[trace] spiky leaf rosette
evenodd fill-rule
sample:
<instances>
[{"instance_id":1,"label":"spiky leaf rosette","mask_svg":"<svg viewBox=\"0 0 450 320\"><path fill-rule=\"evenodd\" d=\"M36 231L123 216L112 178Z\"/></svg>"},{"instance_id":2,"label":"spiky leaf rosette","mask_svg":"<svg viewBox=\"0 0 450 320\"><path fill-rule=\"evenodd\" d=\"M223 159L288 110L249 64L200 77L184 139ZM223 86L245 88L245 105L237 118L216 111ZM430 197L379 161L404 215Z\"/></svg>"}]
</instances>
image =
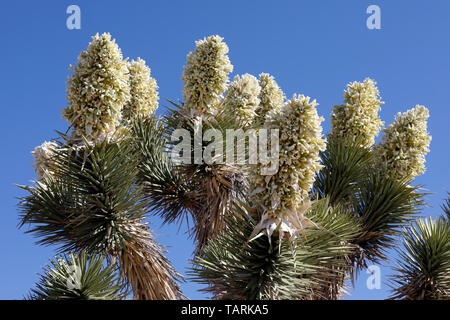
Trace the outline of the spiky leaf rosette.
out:
<instances>
[{"instance_id":1,"label":"spiky leaf rosette","mask_svg":"<svg viewBox=\"0 0 450 320\"><path fill-rule=\"evenodd\" d=\"M293 248L287 240L274 235L269 237L265 234L251 241L248 240L256 225L255 221L250 217L244 205L234 207L238 212L228 218L226 230L208 243L201 254L193 262L195 267L191 271L194 281L208 285L203 291L212 293L214 299L244 299L248 300L287 299L310 299L314 290L322 286L324 279L330 281L343 275L338 271L329 272L331 266L340 267L342 263L340 256L351 253L352 246L345 244L346 240L353 237L358 227L346 216L333 209L329 208L325 202L311 208L311 218L318 222L327 221L327 228L315 229L302 235L302 244ZM315 277L320 274L325 277L321 279Z\"/></svg>"},{"instance_id":2,"label":"spiky leaf rosette","mask_svg":"<svg viewBox=\"0 0 450 320\"><path fill-rule=\"evenodd\" d=\"M179 276L164 258L161 250L159 255L155 253L158 247L143 220L146 214L141 187L136 186L135 182L139 160L132 144L127 141L120 143L109 143L105 141L96 145L90 145L86 140L82 149L62 148L57 152L53 161L58 171L58 179L54 179L28 187L23 187L30 194L21 199L20 206L22 211L21 224L31 223L32 227L28 231L42 238L37 243L59 245L60 250L64 252L71 251L78 252L85 250L90 253L100 253L119 258L122 263L120 267L137 298L156 299L175 299L182 296L177 282ZM134 263L133 268L125 263Z\"/></svg>"},{"instance_id":3,"label":"spiky leaf rosette","mask_svg":"<svg viewBox=\"0 0 450 320\"><path fill-rule=\"evenodd\" d=\"M414 225L404 230L403 249L398 250L400 258L397 263L396 274L391 277L391 283L393 290L392 299L421 300L433 300L437 299L442 300L450 300L450 222L442 217L437 219L425 219L416 221Z\"/></svg>"},{"instance_id":4,"label":"spiky leaf rosette","mask_svg":"<svg viewBox=\"0 0 450 320\"><path fill-rule=\"evenodd\" d=\"M245 127L252 123L254 118L256 115L255 110L259 107L260 101L259 97L261 89L257 78L249 74L245 74L241 76L236 75L234 79L230 84L222 105L229 114L233 114L237 121Z\"/></svg>"},{"instance_id":5,"label":"spiky leaf rosette","mask_svg":"<svg viewBox=\"0 0 450 320\"><path fill-rule=\"evenodd\" d=\"M280 235L284 232L294 236L304 228L303 224L308 221L304 219L303 213L309 206L307 199L314 182L315 176L321 167L319 160L319 152L324 150L326 141L323 137L321 123L324 119L319 117L316 109L317 103L302 95L298 96L294 95L292 99L287 101L283 106L279 114L275 114L273 119L263 128L279 130L279 162L278 171L265 175L261 174L259 166L254 171L250 178L252 200L261 214L261 220L254 232L265 231L270 235L277 225L281 224Z\"/></svg>"},{"instance_id":6,"label":"spiky leaf rosette","mask_svg":"<svg viewBox=\"0 0 450 320\"><path fill-rule=\"evenodd\" d=\"M69 68L75 73L68 79L67 95L68 105L63 111L62 117L67 120L73 128L72 135L77 139L81 140L82 135L90 141L96 142L109 138L115 132L120 120L123 106L130 98L129 78L127 64L123 59L121 51L109 33L103 34L94 36L86 51L81 52L76 66Z\"/></svg>"},{"instance_id":7,"label":"spiky leaf rosette","mask_svg":"<svg viewBox=\"0 0 450 320\"><path fill-rule=\"evenodd\" d=\"M358 182L362 180L366 173L367 168L372 165L373 158L369 148L363 146L359 138L354 141L350 138L343 139L341 138L330 137L328 141L326 150L320 152L320 156L322 168L317 175L312 192L313 197L322 198L327 197L332 205L348 205L352 200L353 195L358 192Z\"/></svg>"},{"instance_id":8,"label":"spiky leaf rosette","mask_svg":"<svg viewBox=\"0 0 450 320\"><path fill-rule=\"evenodd\" d=\"M264 124L267 116L271 113L278 113L282 106L285 99L285 95L276 82L273 76L266 73L261 73L259 76L259 85L261 89L258 97L260 101L259 105L255 111L256 114L255 123L260 124Z\"/></svg>"},{"instance_id":9,"label":"spiky leaf rosette","mask_svg":"<svg viewBox=\"0 0 450 320\"><path fill-rule=\"evenodd\" d=\"M315 248L318 246L327 244L330 248L343 246L346 250L336 251L336 257L327 263L325 259L321 265L326 265L313 276L317 283L310 296L310 299L319 300L333 300L340 299L343 295L347 293L346 281L351 279L352 261L351 257L358 253L359 248L352 242L361 235L362 229L361 223L358 218L349 213L347 209L340 205L331 206L328 197L314 202L312 208L306 212L307 217L312 220L320 232L315 233L317 244L313 240L310 234L309 239L311 247Z\"/></svg>"},{"instance_id":10,"label":"spiky leaf rosette","mask_svg":"<svg viewBox=\"0 0 450 320\"><path fill-rule=\"evenodd\" d=\"M378 115L382 102L379 96L379 92L376 86L376 82L368 78L361 82L353 82L347 85L347 88L344 93L344 104L335 106L333 108L331 119L331 136L347 138L349 137L353 139L360 138L363 146L370 147L375 143L375 139L383 125Z\"/></svg>"},{"instance_id":11,"label":"spiky leaf rosette","mask_svg":"<svg viewBox=\"0 0 450 320\"><path fill-rule=\"evenodd\" d=\"M130 92L130 99L124 106L122 112L122 118L125 120L129 120L134 117L138 116L143 117L147 117L153 114L157 108L159 98L157 89L158 87L155 79L151 77L151 69L146 65L144 60L139 57L136 61L134 60L128 62Z\"/></svg>"},{"instance_id":12,"label":"spiky leaf rosette","mask_svg":"<svg viewBox=\"0 0 450 320\"><path fill-rule=\"evenodd\" d=\"M361 248L361 255L355 258L357 269L365 268L368 260L372 263L377 263L381 260L387 259L385 254L386 250L394 246L396 239L402 228L409 224L423 203L422 199L425 194L418 192L419 186L409 186L406 180L398 180L388 175L384 169L379 169L372 167L365 171L365 176L358 184L358 191L353 198L353 211L359 219L363 229L363 233L353 242Z\"/></svg>"},{"instance_id":13,"label":"spiky leaf rosette","mask_svg":"<svg viewBox=\"0 0 450 320\"><path fill-rule=\"evenodd\" d=\"M182 163L178 162L172 168L177 176L184 182L186 192L179 193L184 199L179 202L192 216L195 225L190 231L196 242L196 252L200 252L206 243L216 235L222 231L225 224L224 218L228 213L228 209L235 200L242 198L247 190L247 183L240 165L236 163L236 153L240 150L235 145L241 144L245 147L245 134L240 135L232 141L232 145L228 146L225 138L228 130L241 129L234 116L226 112L222 112L206 117L190 117L184 113L183 107L176 105L167 118L168 129L170 133L180 128L180 123L184 124L182 128L192 140L185 151L190 155L184 155L186 161ZM167 217L166 221L172 222L182 216L185 211L180 211L177 215L174 210L161 210L163 216ZM210 130L214 130L215 134L210 141L203 140L203 134ZM169 148L173 151L176 146L181 142L177 139L170 138ZM209 151L211 140L223 142L218 147ZM233 159L229 159L228 152L229 149ZM196 154L202 155L201 159L196 159ZM200 136L200 141L196 141L196 136ZM169 207L175 207L169 204Z\"/></svg>"},{"instance_id":14,"label":"spiky leaf rosette","mask_svg":"<svg viewBox=\"0 0 450 320\"><path fill-rule=\"evenodd\" d=\"M183 175L179 173L171 159L170 154L170 129L163 120L154 118L144 118L138 117L132 122L131 129L134 145L140 157L138 178L139 183L143 188L146 205L154 214L158 214L166 223L181 221L188 218L191 212L198 207L197 199L194 187Z\"/></svg>"},{"instance_id":15,"label":"spiky leaf rosette","mask_svg":"<svg viewBox=\"0 0 450 320\"><path fill-rule=\"evenodd\" d=\"M430 151L429 148L431 137L427 131L427 120L429 116L429 112L427 108L418 104L415 108L409 110L402 114L398 113L395 120L388 128L384 130L384 135L382 138L382 143L377 145L375 149L375 153L380 163L387 166L390 170L390 174L398 176L400 178L411 179L425 172L425 155Z\"/></svg>"},{"instance_id":16,"label":"spiky leaf rosette","mask_svg":"<svg viewBox=\"0 0 450 320\"><path fill-rule=\"evenodd\" d=\"M229 221L227 231L221 234L205 248L202 255L197 257L193 262L196 267L193 271L193 281L208 285L203 291L211 293L214 299L253 300L296 299L308 296L312 282L306 277L302 279L301 274L310 275L317 270L312 266L305 264L296 266L293 252L286 243L278 244L279 239L273 239L273 244L270 243L266 235L248 243L248 239L256 224L242 218L240 219L235 218L233 222Z\"/></svg>"},{"instance_id":17,"label":"spiky leaf rosette","mask_svg":"<svg viewBox=\"0 0 450 320\"><path fill-rule=\"evenodd\" d=\"M222 98L223 92L227 89L228 75L233 69L227 54L229 50L222 37L215 35L196 41L196 49L187 55L187 64L184 68L182 79L184 83L183 92L184 105L189 110L199 113L211 113Z\"/></svg>"},{"instance_id":18,"label":"spiky leaf rosette","mask_svg":"<svg viewBox=\"0 0 450 320\"><path fill-rule=\"evenodd\" d=\"M61 241L65 242L64 251L82 251L86 245L89 252L110 251L120 250L127 239L133 237L122 227L131 221L140 220L144 216L143 206L140 202L139 190L133 184L136 173L137 162L130 147L126 145L111 144L106 142L93 146L86 143L83 149L61 148L56 151L52 163L58 169L59 175L58 179L23 188L29 192L29 196L23 198L20 204L22 211L22 223L32 223L33 227L29 232L37 232L42 238L39 243L48 244ZM87 223L78 225L81 221Z\"/></svg>"},{"instance_id":19,"label":"spiky leaf rosette","mask_svg":"<svg viewBox=\"0 0 450 320\"><path fill-rule=\"evenodd\" d=\"M29 298L39 300L118 300L124 298L126 293L123 289L123 284L117 274L116 269L117 266L113 264L106 264L105 257L98 255L89 256L84 250L79 254L70 254L58 256L54 259L44 268L44 272L36 284L36 288L32 289Z\"/></svg>"},{"instance_id":20,"label":"spiky leaf rosette","mask_svg":"<svg viewBox=\"0 0 450 320\"><path fill-rule=\"evenodd\" d=\"M405 180L400 180L388 174L386 169L375 166L373 156L369 148L363 146L358 139L330 137L326 150L320 154L324 166L317 176L312 193L313 197L321 198L328 197L332 205L343 206L350 215L357 217L362 229L361 233L352 241L359 249L354 255L347 257L350 279L354 280L358 271L367 265L368 261L375 263L386 259L385 250L395 245L395 238L403 226L407 225L422 203L421 198L423 194L417 192L418 188L409 186ZM330 299L339 298L335 293L339 291L339 282L333 287L329 287ZM343 280L340 285L345 285Z\"/></svg>"}]
</instances>

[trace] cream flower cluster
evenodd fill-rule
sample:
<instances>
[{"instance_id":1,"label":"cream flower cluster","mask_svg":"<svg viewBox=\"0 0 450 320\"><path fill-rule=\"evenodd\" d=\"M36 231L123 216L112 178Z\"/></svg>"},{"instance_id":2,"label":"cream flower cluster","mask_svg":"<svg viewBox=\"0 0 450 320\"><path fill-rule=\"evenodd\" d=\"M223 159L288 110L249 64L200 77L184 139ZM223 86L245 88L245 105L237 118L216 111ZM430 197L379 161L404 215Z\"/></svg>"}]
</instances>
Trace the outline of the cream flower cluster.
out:
<instances>
[{"instance_id":1,"label":"cream flower cluster","mask_svg":"<svg viewBox=\"0 0 450 320\"><path fill-rule=\"evenodd\" d=\"M130 98L129 78L127 64L123 59L121 50L108 32L100 36L96 34L86 50L80 54L77 65L70 68L75 73L69 78L67 91L68 107L63 110L63 118L70 122L73 129L72 135L78 139L82 134L90 141L100 141L110 136L115 130L121 117L122 108Z\"/></svg>"},{"instance_id":2,"label":"cream flower cluster","mask_svg":"<svg viewBox=\"0 0 450 320\"><path fill-rule=\"evenodd\" d=\"M384 103L380 99L378 90L376 86L376 82L367 77L363 82L353 82L347 85L347 89L344 94L344 105L334 106L331 118L331 136L336 137L341 137L345 138L350 137L354 140L360 137L364 146L369 147L375 143L375 139L384 124L380 119L378 115L380 109L380 105Z\"/></svg>"},{"instance_id":3,"label":"cream flower cluster","mask_svg":"<svg viewBox=\"0 0 450 320\"><path fill-rule=\"evenodd\" d=\"M184 68L182 79L184 83L183 94L184 103L187 109L192 109L207 113L212 111L217 104L221 101L223 92L227 89L228 80L228 74L234 70L231 64L227 54L229 50L222 37L215 35L202 40L196 41L196 47L195 51L189 53L187 57L187 64Z\"/></svg>"},{"instance_id":4,"label":"cream flower cluster","mask_svg":"<svg viewBox=\"0 0 450 320\"><path fill-rule=\"evenodd\" d=\"M249 74L245 74L241 76L237 75L231 83L229 87L223 102L224 108L231 114L235 115L237 120L242 122L243 125L247 125L251 123L256 115L255 110L258 108L260 101L259 97L261 89L257 78Z\"/></svg>"},{"instance_id":5,"label":"cream flower cluster","mask_svg":"<svg viewBox=\"0 0 450 320\"><path fill-rule=\"evenodd\" d=\"M159 98L157 89L158 87L155 79L151 77L151 71L143 59L138 58L137 61L133 60L128 63L130 91L130 100L123 106L122 116L124 120L131 119L134 115L145 116L153 114L157 108Z\"/></svg>"},{"instance_id":6,"label":"cream flower cluster","mask_svg":"<svg viewBox=\"0 0 450 320\"><path fill-rule=\"evenodd\" d=\"M39 180L44 181L51 178L55 174L54 166L51 165L52 159L55 155L55 151L59 146L54 142L48 142L46 141L39 146L35 147L34 151L32 151L32 155L34 159L34 163L33 165L38 176Z\"/></svg>"},{"instance_id":7,"label":"cream flower cluster","mask_svg":"<svg viewBox=\"0 0 450 320\"><path fill-rule=\"evenodd\" d=\"M281 223L281 231L294 235L303 228L305 220L303 213L308 206L307 195L314 183L316 174L321 168L319 152L326 149L326 141L322 134L321 123L324 119L318 116L316 100L310 101L309 97L302 95L298 96L294 95L292 99L287 101L282 107L280 112L270 122L266 122L265 128L279 128L279 171L273 175L260 175L259 171L254 171L251 177L252 199L255 204L263 214L256 231L265 230L270 234L277 225Z\"/></svg>"},{"instance_id":8,"label":"cream flower cluster","mask_svg":"<svg viewBox=\"0 0 450 320\"><path fill-rule=\"evenodd\" d=\"M429 117L429 112L427 108L421 105L420 104L402 114L398 113L395 120L388 128L384 130L384 135L382 138L382 142L375 147L375 154L379 161L386 164L390 170L398 174L400 178L412 179L417 176L425 172L425 155L430 151L429 146L431 141L431 137L427 131L427 120Z\"/></svg>"},{"instance_id":9,"label":"cream flower cluster","mask_svg":"<svg viewBox=\"0 0 450 320\"><path fill-rule=\"evenodd\" d=\"M259 85L261 89L259 96L260 101L259 106L256 110L256 115L255 122L263 124L266 120L266 116L270 113L278 113L285 99L285 95L276 82L273 76L264 72L259 75Z\"/></svg>"}]
</instances>

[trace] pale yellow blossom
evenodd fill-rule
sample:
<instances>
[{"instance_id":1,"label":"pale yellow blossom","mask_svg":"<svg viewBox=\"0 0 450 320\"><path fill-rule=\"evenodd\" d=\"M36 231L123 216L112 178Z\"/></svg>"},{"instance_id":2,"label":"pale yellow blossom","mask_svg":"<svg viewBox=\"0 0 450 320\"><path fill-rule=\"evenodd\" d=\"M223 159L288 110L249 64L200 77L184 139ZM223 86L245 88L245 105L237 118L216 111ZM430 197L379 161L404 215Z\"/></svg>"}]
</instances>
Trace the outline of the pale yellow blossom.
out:
<instances>
[{"instance_id":1,"label":"pale yellow blossom","mask_svg":"<svg viewBox=\"0 0 450 320\"><path fill-rule=\"evenodd\" d=\"M397 177L402 178L411 179L425 172L425 156L430 151L429 146L431 141L431 137L427 131L427 120L429 117L429 112L427 108L421 105L420 104L402 114L398 113L395 120L388 128L384 130L384 135L382 138L382 142L375 147L375 155L379 162L388 166L391 171L397 174Z\"/></svg>"},{"instance_id":2,"label":"pale yellow blossom","mask_svg":"<svg viewBox=\"0 0 450 320\"><path fill-rule=\"evenodd\" d=\"M34 151L32 151L32 155L34 159L34 163L33 165L38 176L39 180L44 181L50 179L54 176L55 172L55 167L52 163L52 159L55 155L55 151L57 150L58 146L55 142L48 142L46 141L39 146L35 147Z\"/></svg>"},{"instance_id":3,"label":"pale yellow blossom","mask_svg":"<svg viewBox=\"0 0 450 320\"><path fill-rule=\"evenodd\" d=\"M183 91L184 107L190 110L196 110L200 112L209 113L218 105L223 97L222 95L227 88L228 80L228 75L233 69L227 54L229 50L222 37L216 35L210 36L205 39L196 41L196 47L194 51L189 53L187 57L187 64L184 68L182 79L184 83Z\"/></svg>"},{"instance_id":4,"label":"pale yellow blossom","mask_svg":"<svg viewBox=\"0 0 450 320\"><path fill-rule=\"evenodd\" d=\"M141 116L145 117L154 113L158 106L158 102L159 98L157 89L158 87L155 79L151 77L151 69L146 65L144 59L139 58L135 61L133 60L128 63L130 91L131 99L124 105L122 113L123 120L131 119L134 116Z\"/></svg>"},{"instance_id":5,"label":"pale yellow blossom","mask_svg":"<svg viewBox=\"0 0 450 320\"><path fill-rule=\"evenodd\" d=\"M223 102L223 106L228 113L233 115L239 121L244 125L247 125L251 123L256 115L255 110L258 108L260 101L258 97L260 93L261 89L257 78L249 74L245 74L241 76L237 75L231 83L229 87Z\"/></svg>"},{"instance_id":6,"label":"pale yellow blossom","mask_svg":"<svg viewBox=\"0 0 450 320\"><path fill-rule=\"evenodd\" d=\"M288 233L292 236L298 233L309 221L302 215L309 206L308 194L312 187L317 173L321 168L319 152L325 150L327 141L323 138L321 123L324 119L318 115L316 108L317 104L315 100L311 101L309 97L302 95L298 96L294 95L292 99L287 101L282 107L279 113L273 115L272 119L265 124L265 128L279 128L279 171L271 175L261 175L259 169L254 171L250 178L252 200L260 213L262 213L262 218L256 230L257 231L266 229L268 233L273 232L275 226L281 224L280 230Z\"/></svg>"},{"instance_id":7,"label":"pale yellow blossom","mask_svg":"<svg viewBox=\"0 0 450 320\"><path fill-rule=\"evenodd\" d=\"M127 103L130 98L129 78L127 64L123 59L121 50L108 32L100 36L96 33L86 51L81 52L76 66L70 68L75 73L69 78L67 92L68 105L63 111L63 116L71 125L73 138L79 138L84 135L89 141L97 142L109 137L114 133L119 123L123 106Z\"/></svg>"},{"instance_id":8,"label":"pale yellow blossom","mask_svg":"<svg viewBox=\"0 0 450 320\"><path fill-rule=\"evenodd\" d=\"M344 94L344 104L333 107L331 119L331 136L339 138L351 138L352 140L361 139L363 146L368 147L372 146L375 142L375 138L378 134L384 124L380 119L378 114L380 110L380 106L384 103L380 100L378 88L376 86L376 82L368 78L361 82L353 82L347 85L347 89Z\"/></svg>"},{"instance_id":9,"label":"pale yellow blossom","mask_svg":"<svg viewBox=\"0 0 450 320\"><path fill-rule=\"evenodd\" d=\"M261 73L259 76L259 84L261 89L259 96L260 101L259 106L255 111L256 115L255 122L262 124L266 121L266 116L270 113L278 113L285 99L285 95L276 82L273 76L266 73Z\"/></svg>"}]
</instances>

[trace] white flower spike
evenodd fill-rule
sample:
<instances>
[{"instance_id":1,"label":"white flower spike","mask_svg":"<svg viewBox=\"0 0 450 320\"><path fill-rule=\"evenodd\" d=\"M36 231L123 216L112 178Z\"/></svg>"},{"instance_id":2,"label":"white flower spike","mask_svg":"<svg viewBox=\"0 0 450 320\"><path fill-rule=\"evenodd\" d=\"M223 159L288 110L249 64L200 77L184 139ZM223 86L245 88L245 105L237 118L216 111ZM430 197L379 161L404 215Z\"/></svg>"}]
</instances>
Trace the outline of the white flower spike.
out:
<instances>
[{"instance_id":1,"label":"white flower spike","mask_svg":"<svg viewBox=\"0 0 450 320\"><path fill-rule=\"evenodd\" d=\"M184 68L182 79L184 83L183 92L184 106L189 110L196 110L201 113L211 113L214 109L221 101L223 92L227 89L228 80L228 74L234 70L231 64L227 54L229 50L222 37L215 35L196 42L196 47L194 51L189 53L187 57L187 64Z\"/></svg>"},{"instance_id":2,"label":"white flower spike","mask_svg":"<svg viewBox=\"0 0 450 320\"><path fill-rule=\"evenodd\" d=\"M253 120L256 115L255 111L259 106L260 101L259 96L261 89L257 78L249 74L245 74L241 76L237 75L229 86L227 93L223 102L224 108L231 114L235 115L238 121L242 122L244 126L248 125L253 122Z\"/></svg>"},{"instance_id":3,"label":"white flower spike","mask_svg":"<svg viewBox=\"0 0 450 320\"><path fill-rule=\"evenodd\" d=\"M344 105L333 106L331 120L331 136L341 138L351 138L355 140L359 137L362 141L363 146L368 147L372 146L375 142L375 138L378 134L384 124L380 119L378 115L382 102L379 96L379 92L376 86L376 82L367 77L363 82L353 82L347 85L347 89L344 94Z\"/></svg>"},{"instance_id":4,"label":"white flower spike","mask_svg":"<svg viewBox=\"0 0 450 320\"><path fill-rule=\"evenodd\" d=\"M55 151L58 146L55 142L48 142L46 141L39 146L35 147L34 151L32 151L32 155L34 159L34 163L33 165L38 176L38 180L44 181L52 178L55 173L55 169L52 165L52 159L55 155Z\"/></svg>"},{"instance_id":5,"label":"white flower spike","mask_svg":"<svg viewBox=\"0 0 450 320\"><path fill-rule=\"evenodd\" d=\"M159 101L157 81L151 77L151 69L146 65L144 60L138 57L137 61L133 60L128 63L130 91L130 100L124 105L122 113L123 119L126 120L130 119L135 116L140 116L145 117L154 113L158 106L158 99Z\"/></svg>"},{"instance_id":6,"label":"white flower spike","mask_svg":"<svg viewBox=\"0 0 450 320\"><path fill-rule=\"evenodd\" d=\"M282 106L285 99L285 95L276 82L273 76L266 73L261 73L259 76L259 84L261 89L259 96L260 101L259 106L255 111L256 115L255 122L262 124L266 121L266 117L271 113L278 113Z\"/></svg>"},{"instance_id":7,"label":"white flower spike","mask_svg":"<svg viewBox=\"0 0 450 320\"><path fill-rule=\"evenodd\" d=\"M108 32L100 36L96 33L86 51L81 52L76 66L70 68L75 73L69 78L67 92L68 107L63 110L63 116L73 127L72 136L78 140L83 134L87 140L95 143L111 136L115 131L119 123L123 106L130 100L129 76L127 64L123 59L121 50Z\"/></svg>"},{"instance_id":8,"label":"white flower spike","mask_svg":"<svg viewBox=\"0 0 450 320\"><path fill-rule=\"evenodd\" d=\"M310 102L310 98L303 95L298 96L294 95L292 99L286 102L279 113L275 114L271 121L266 122L265 128L278 128L280 132L279 168L278 172L272 175L261 175L258 167L251 176L252 199L259 212L262 212L262 218L254 232L254 236L265 230L270 236L274 225L279 226L280 238L285 233L289 233L291 238L297 238L302 229L312 223L304 216L304 212L311 206L308 197L308 193L311 189L315 180L316 173L321 169L319 152L325 150L327 141L323 138L321 123L324 119L318 116L316 100Z\"/></svg>"},{"instance_id":9,"label":"white flower spike","mask_svg":"<svg viewBox=\"0 0 450 320\"><path fill-rule=\"evenodd\" d=\"M427 121L429 117L429 112L427 108L421 105L420 104L402 114L398 113L395 120L388 128L384 130L384 135L382 138L382 142L375 147L375 154L379 162L387 165L389 169L396 173L401 178L411 179L425 172L425 156L430 151L429 146L431 141L431 137L427 131Z\"/></svg>"}]
</instances>

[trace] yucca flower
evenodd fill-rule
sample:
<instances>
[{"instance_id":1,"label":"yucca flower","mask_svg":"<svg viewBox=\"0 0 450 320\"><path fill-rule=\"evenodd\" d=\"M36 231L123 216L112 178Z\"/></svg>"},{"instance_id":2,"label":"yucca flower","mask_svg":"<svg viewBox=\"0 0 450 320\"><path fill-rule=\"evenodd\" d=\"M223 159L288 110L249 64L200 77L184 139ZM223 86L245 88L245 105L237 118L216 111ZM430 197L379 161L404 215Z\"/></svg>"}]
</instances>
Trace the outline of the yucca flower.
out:
<instances>
[{"instance_id":1,"label":"yucca flower","mask_svg":"<svg viewBox=\"0 0 450 320\"><path fill-rule=\"evenodd\" d=\"M379 92L376 86L376 82L367 77L363 82L353 82L347 85L347 88L344 93L344 104L335 106L334 105L331 117L331 136L338 137L347 138L351 137L353 140L360 139L363 146L370 147L375 143L375 139L384 124L380 119L378 115L382 102L379 96Z\"/></svg>"},{"instance_id":2,"label":"yucca flower","mask_svg":"<svg viewBox=\"0 0 450 320\"><path fill-rule=\"evenodd\" d=\"M387 165L390 170L400 178L412 179L417 176L425 172L425 156L430 151L429 146L431 141L431 137L427 131L427 120L429 117L429 112L427 108L421 105L420 104L402 114L398 113L395 120L388 128L384 130L384 135L382 138L382 143L378 144L375 149L375 154L379 162Z\"/></svg>"},{"instance_id":3,"label":"yucca flower","mask_svg":"<svg viewBox=\"0 0 450 320\"><path fill-rule=\"evenodd\" d=\"M187 55L187 64L184 68L182 79L184 83L183 92L184 103L186 108L192 110L196 110L200 112L211 112L214 107L221 101L223 92L227 89L228 80L228 74L234 70L231 64L227 54L229 50L222 37L215 35L196 41L196 46L195 50Z\"/></svg>"},{"instance_id":4,"label":"yucca flower","mask_svg":"<svg viewBox=\"0 0 450 320\"><path fill-rule=\"evenodd\" d=\"M68 106L63 111L63 118L67 120L73 128L72 134L75 139L84 136L90 141L96 142L101 141L113 134L119 123L123 106L130 100L129 78L127 64L123 59L121 51L109 33L94 36L86 51L81 52L77 65L70 68L74 73L68 80L67 94Z\"/></svg>"},{"instance_id":5,"label":"yucca flower","mask_svg":"<svg viewBox=\"0 0 450 320\"><path fill-rule=\"evenodd\" d=\"M51 159L55 155L55 151L58 146L55 142L48 142L46 141L39 146L35 147L34 151L32 151L32 155L34 159L34 163L33 165L38 176L38 180L44 181L51 178L55 172L55 166L52 166Z\"/></svg>"},{"instance_id":6,"label":"yucca flower","mask_svg":"<svg viewBox=\"0 0 450 320\"><path fill-rule=\"evenodd\" d=\"M128 67L130 80L130 93L131 97L129 101L124 105L122 113L123 119L130 119L135 116L141 116L145 117L154 113L158 106L158 102L159 98L157 89L158 89L157 83L155 79L151 77L151 69L146 65L144 60L138 57L137 61L133 60L127 63Z\"/></svg>"},{"instance_id":7,"label":"yucca flower","mask_svg":"<svg viewBox=\"0 0 450 320\"><path fill-rule=\"evenodd\" d=\"M303 214L308 208L310 204L307 196L313 185L316 173L321 169L319 152L325 150L326 141L323 137L321 123L324 119L318 116L316 108L317 102L303 95L294 95L292 99L287 101L266 127L279 129L279 171L272 175L261 175L259 171L255 171L251 178L252 192L254 203L263 216L254 233L264 230L270 235L280 223L280 235L286 232L292 236L297 235L308 221L304 219Z\"/></svg>"},{"instance_id":8,"label":"yucca flower","mask_svg":"<svg viewBox=\"0 0 450 320\"><path fill-rule=\"evenodd\" d=\"M247 125L251 123L256 115L255 110L258 108L260 101L259 97L261 89L257 78L249 74L245 74L241 76L237 75L229 86L228 90L223 102L224 107L229 113L234 115L238 121L245 125Z\"/></svg>"},{"instance_id":9,"label":"yucca flower","mask_svg":"<svg viewBox=\"0 0 450 320\"><path fill-rule=\"evenodd\" d=\"M259 85L261 89L258 97L260 100L259 106L255 111L256 115L255 122L260 123L264 123L267 115L271 112L275 113L279 112L283 103L285 99L285 95L276 82L273 76L264 72L259 75Z\"/></svg>"}]
</instances>

